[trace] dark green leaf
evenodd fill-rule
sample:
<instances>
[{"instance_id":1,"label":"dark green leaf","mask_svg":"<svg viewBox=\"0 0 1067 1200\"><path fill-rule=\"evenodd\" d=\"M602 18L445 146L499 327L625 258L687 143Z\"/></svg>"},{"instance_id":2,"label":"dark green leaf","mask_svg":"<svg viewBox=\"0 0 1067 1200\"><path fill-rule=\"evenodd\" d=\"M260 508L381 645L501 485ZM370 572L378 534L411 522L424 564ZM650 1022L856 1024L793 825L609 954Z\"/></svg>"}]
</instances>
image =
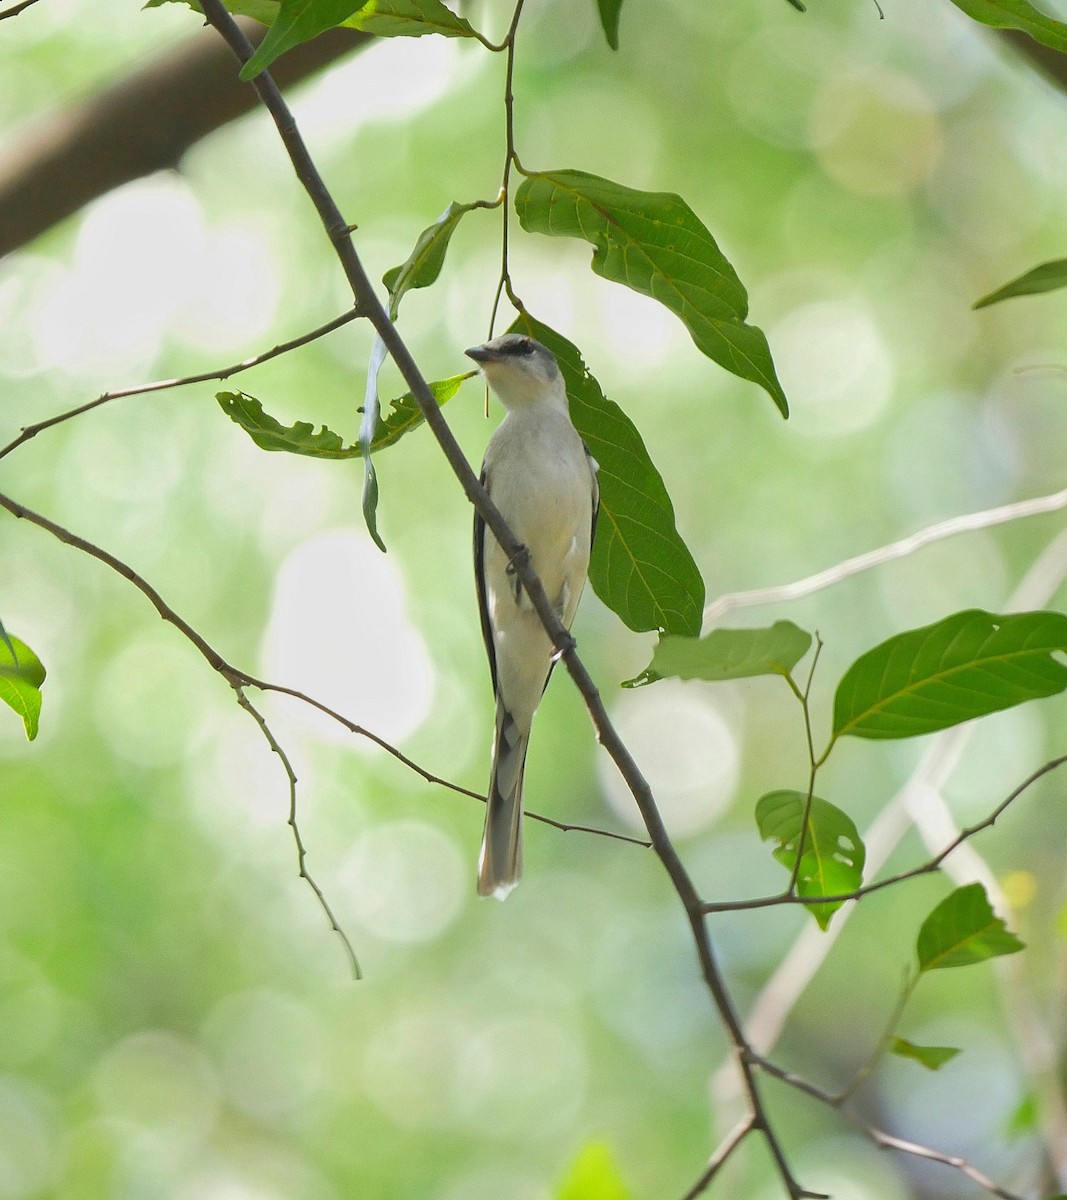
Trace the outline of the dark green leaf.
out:
<instances>
[{"instance_id":1,"label":"dark green leaf","mask_svg":"<svg viewBox=\"0 0 1067 1200\"><path fill-rule=\"evenodd\" d=\"M602 27L609 45L614 50L618 50L619 44L619 24L623 0L597 0L599 14Z\"/></svg>"},{"instance_id":2,"label":"dark green leaf","mask_svg":"<svg viewBox=\"0 0 1067 1200\"><path fill-rule=\"evenodd\" d=\"M40 689L46 676L45 668L32 650L17 637L9 636L0 648L0 700L14 711L23 721L28 740L34 740L38 732L42 698Z\"/></svg>"},{"instance_id":3,"label":"dark green leaf","mask_svg":"<svg viewBox=\"0 0 1067 1200\"><path fill-rule=\"evenodd\" d=\"M356 14L344 22L346 26L379 36L420 36L434 33L449 37L473 37L478 36L468 21L452 12L441 0L368 0Z\"/></svg>"},{"instance_id":4,"label":"dark green leaf","mask_svg":"<svg viewBox=\"0 0 1067 1200\"><path fill-rule=\"evenodd\" d=\"M1067 287L1067 258L1044 263L1021 275L975 302L973 306L976 310L1010 298L1042 293Z\"/></svg>"},{"instance_id":5,"label":"dark green leaf","mask_svg":"<svg viewBox=\"0 0 1067 1200\"><path fill-rule=\"evenodd\" d=\"M1020 30L1036 41L1058 51L1067 53L1067 25L1046 15L1026 0L953 0L957 7L978 22L994 28L1004 28Z\"/></svg>"},{"instance_id":6,"label":"dark green leaf","mask_svg":"<svg viewBox=\"0 0 1067 1200\"><path fill-rule=\"evenodd\" d=\"M758 383L770 394L784 416L789 408L776 374L764 333L758 328L745 323L749 302L743 286L706 227L678 195L637 191L582 171L566 170L529 175L517 191L514 203L524 229L549 235L579 238L595 246L592 264L596 273L660 301L683 320L699 350L734 374Z\"/></svg>"},{"instance_id":7,"label":"dark green leaf","mask_svg":"<svg viewBox=\"0 0 1067 1200\"><path fill-rule=\"evenodd\" d=\"M254 78L281 55L293 47L343 23L364 5L364 0L280 0L278 12L266 36L238 75L246 83Z\"/></svg>"},{"instance_id":8,"label":"dark green leaf","mask_svg":"<svg viewBox=\"0 0 1067 1200\"><path fill-rule=\"evenodd\" d=\"M392 268L385 273L382 281L389 290L390 319L396 322L400 300L407 291L430 286L439 276L451 237L462 217L478 205L452 202L435 223L421 232L411 256L401 265Z\"/></svg>"},{"instance_id":9,"label":"dark green leaf","mask_svg":"<svg viewBox=\"0 0 1067 1200\"><path fill-rule=\"evenodd\" d=\"M787 675L810 647L812 636L789 621L779 621L770 627L758 629L717 629L700 639L671 636L661 638L648 671L659 677L674 677L712 681L729 680L769 674Z\"/></svg>"},{"instance_id":10,"label":"dark green leaf","mask_svg":"<svg viewBox=\"0 0 1067 1200\"><path fill-rule=\"evenodd\" d=\"M889 1050L896 1055L914 1060L920 1063L929 1070L935 1071L957 1056L960 1052L959 1048L948 1047L919 1045L898 1037L891 1037L889 1045Z\"/></svg>"},{"instance_id":11,"label":"dark green leaf","mask_svg":"<svg viewBox=\"0 0 1067 1200\"><path fill-rule=\"evenodd\" d=\"M1059 613L1036 612L999 616L975 609L955 614L931 625L897 635L863 655L848 669L838 686L834 703L833 737L849 734L867 738L902 738L929 733L1030 700L1057 694L1067 688L1067 667L1052 655L1067 650L1067 616Z\"/></svg>"},{"instance_id":12,"label":"dark green leaf","mask_svg":"<svg viewBox=\"0 0 1067 1200\"><path fill-rule=\"evenodd\" d=\"M608 1148L600 1143L590 1143L582 1149L556 1195L556 1200L629 1200L630 1194L618 1172Z\"/></svg>"},{"instance_id":13,"label":"dark green leaf","mask_svg":"<svg viewBox=\"0 0 1067 1200\"><path fill-rule=\"evenodd\" d=\"M341 437L324 426L316 433L312 424L301 421L286 427L264 411L261 402L246 393L217 393L219 405L263 450L282 451L323 459L348 459L360 456L359 444L345 446ZM392 445L423 422L420 408L410 392L390 402L390 411L380 417L370 449L373 453ZM438 403L443 405L457 393L462 383L477 373L468 372L428 384Z\"/></svg>"},{"instance_id":14,"label":"dark green leaf","mask_svg":"<svg viewBox=\"0 0 1067 1200\"><path fill-rule=\"evenodd\" d=\"M1025 947L1005 926L1004 922L993 913L983 886L979 882L957 888L931 912L921 926L917 941L917 949L920 971L960 967L1020 951Z\"/></svg>"},{"instance_id":15,"label":"dark green leaf","mask_svg":"<svg viewBox=\"0 0 1067 1200\"><path fill-rule=\"evenodd\" d=\"M692 556L677 531L670 497L634 425L619 406L606 398L573 343L525 313L509 329L535 337L555 355L565 380L572 420L599 465L600 511L590 567L590 579L597 596L633 630L694 635L699 632L704 600L704 584Z\"/></svg>"},{"instance_id":16,"label":"dark green leaf","mask_svg":"<svg viewBox=\"0 0 1067 1200\"><path fill-rule=\"evenodd\" d=\"M833 804L818 797L812 797L797 880L798 894L804 897L844 895L861 887L865 860L865 847L852 819ZM755 816L761 839L777 841L774 857L792 874L796 861L806 799L805 794L794 790L781 790L765 794L756 804ZM821 928L826 929L833 914L844 901L808 906Z\"/></svg>"}]
</instances>

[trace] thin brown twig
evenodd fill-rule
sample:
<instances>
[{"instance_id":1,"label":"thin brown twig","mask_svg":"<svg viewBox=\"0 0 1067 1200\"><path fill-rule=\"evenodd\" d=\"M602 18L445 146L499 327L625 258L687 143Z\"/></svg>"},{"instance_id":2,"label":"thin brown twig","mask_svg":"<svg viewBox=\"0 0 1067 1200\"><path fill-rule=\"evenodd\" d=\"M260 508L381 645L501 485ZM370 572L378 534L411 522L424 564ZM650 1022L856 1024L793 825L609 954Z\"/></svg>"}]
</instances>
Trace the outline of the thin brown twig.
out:
<instances>
[{"instance_id":1,"label":"thin brown twig","mask_svg":"<svg viewBox=\"0 0 1067 1200\"><path fill-rule=\"evenodd\" d=\"M715 913L771 907L790 904L809 906L826 903L843 903L859 900L866 896L910 879L936 872L947 858L964 843L979 833L993 826L1007 808L1036 782L1067 763L1067 755L1061 755L1045 763L1030 774L983 820L964 829L934 857L919 865L862 886L850 892L821 896L801 896L785 891L772 895L733 901L717 901L704 903L705 913Z\"/></svg>"},{"instance_id":2,"label":"thin brown twig","mask_svg":"<svg viewBox=\"0 0 1067 1200\"><path fill-rule=\"evenodd\" d=\"M332 930L338 935L345 949L353 977L357 980L363 979L361 967L350 939L338 921L322 889L308 869L306 862L307 854L298 823L298 801L297 792L298 780L289 758L261 713L248 698L241 683L233 683L238 705L253 718L273 752L279 757L288 780L289 790L289 810L287 822L291 830L297 855L298 875L312 891Z\"/></svg>"},{"instance_id":3,"label":"thin brown twig","mask_svg":"<svg viewBox=\"0 0 1067 1200\"><path fill-rule=\"evenodd\" d=\"M359 308L355 306L347 312L305 334L227 367L178 378L167 379L103 393L93 400L59 414L23 428L16 438L0 450L1 459L45 430L88 412L113 400L151 393L208 381L223 381L234 375L252 368L309 343L347 324L361 316Z\"/></svg>"},{"instance_id":4,"label":"thin brown twig","mask_svg":"<svg viewBox=\"0 0 1067 1200\"><path fill-rule=\"evenodd\" d=\"M1002 1187L961 1156L948 1154L886 1132L869 1124L848 1109L845 1103L847 1095L829 1093L802 1077L780 1067L762 1056L754 1055L754 1060L762 1069L782 1082L839 1113L853 1127L881 1148L890 1149L951 1167L1000 1200L1025 1200L1021 1196Z\"/></svg>"},{"instance_id":5,"label":"thin brown twig","mask_svg":"<svg viewBox=\"0 0 1067 1200\"><path fill-rule=\"evenodd\" d=\"M37 2L37 0L18 0L20 1L7 10L0 11L0 20L16 16Z\"/></svg>"},{"instance_id":6,"label":"thin brown twig","mask_svg":"<svg viewBox=\"0 0 1067 1200\"><path fill-rule=\"evenodd\" d=\"M703 1194L732 1154L755 1128L754 1116L750 1113L743 1118L723 1139L710 1158L704 1171L686 1193L682 1196L681 1200L694 1200Z\"/></svg>"},{"instance_id":7,"label":"thin brown twig","mask_svg":"<svg viewBox=\"0 0 1067 1200\"><path fill-rule=\"evenodd\" d=\"M501 270L491 309L489 328L489 337L493 336L500 303L505 290L513 305L521 312L523 307L512 291L509 270L509 231L510 211L508 202L510 193L510 177L512 165L517 163L514 130L514 92L513 88L516 36L525 0L517 0L507 34L502 45L506 52L504 99L505 123L505 156L500 191L502 200L501 251Z\"/></svg>"}]
</instances>

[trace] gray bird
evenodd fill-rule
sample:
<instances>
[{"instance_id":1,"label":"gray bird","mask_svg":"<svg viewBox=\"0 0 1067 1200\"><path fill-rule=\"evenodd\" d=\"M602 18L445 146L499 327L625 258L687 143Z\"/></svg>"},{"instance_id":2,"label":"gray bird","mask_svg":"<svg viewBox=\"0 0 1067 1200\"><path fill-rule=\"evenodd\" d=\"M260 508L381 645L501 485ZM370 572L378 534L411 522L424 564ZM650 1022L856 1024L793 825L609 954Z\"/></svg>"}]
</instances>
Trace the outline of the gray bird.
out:
<instances>
[{"instance_id":1,"label":"gray bird","mask_svg":"<svg viewBox=\"0 0 1067 1200\"><path fill-rule=\"evenodd\" d=\"M530 552L532 564L564 626L570 629L586 579L599 502L597 466L571 422L563 378L553 354L535 339L507 333L465 353L478 363L490 387L508 410L487 448L480 479L520 543ZM510 561L477 512L474 521L474 564L481 620L496 700L495 736L485 826L478 867L478 894L504 899L522 876L523 775L532 722L554 664L555 650Z\"/></svg>"}]
</instances>

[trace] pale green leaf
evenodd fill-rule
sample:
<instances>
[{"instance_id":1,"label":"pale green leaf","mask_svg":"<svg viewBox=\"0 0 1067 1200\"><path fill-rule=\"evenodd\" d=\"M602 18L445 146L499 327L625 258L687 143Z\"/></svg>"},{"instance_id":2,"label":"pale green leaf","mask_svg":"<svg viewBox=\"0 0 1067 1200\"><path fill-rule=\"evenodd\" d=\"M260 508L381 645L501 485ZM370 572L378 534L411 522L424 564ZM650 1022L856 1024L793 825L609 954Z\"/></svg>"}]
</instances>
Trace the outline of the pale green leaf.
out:
<instances>
[{"instance_id":1,"label":"pale green leaf","mask_svg":"<svg viewBox=\"0 0 1067 1200\"><path fill-rule=\"evenodd\" d=\"M992 958L1018 952L1024 948L1023 943L1005 927L1005 923L993 913L982 883L973 883L956 889L935 907L923 923L918 934L917 949L920 972L971 965Z\"/></svg>"},{"instance_id":2,"label":"pale green leaf","mask_svg":"<svg viewBox=\"0 0 1067 1200\"><path fill-rule=\"evenodd\" d=\"M935 1071L957 1056L961 1051L957 1048L951 1047L920 1045L899 1037L891 1037L888 1048L894 1055L916 1061L931 1071Z\"/></svg>"},{"instance_id":3,"label":"pale green leaf","mask_svg":"<svg viewBox=\"0 0 1067 1200\"><path fill-rule=\"evenodd\" d=\"M356 14L345 21L345 25L380 37L403 36L419 36L436 33L448 37L477 37L476 33L468 21L454 13L440 0L368 0Z\"/></svg>"},{"instance_id":4,"label":"pale green leaf","mask_svg":"<svg viewBox=\"0 0 1067 1200\"><path fill-rule=\"evenodd\" d=\"M616 1167L608 1147L600 1143L591 1143L583 1147L556 1194L555 1200L630 1200L631 1194L625 1185Z\"/></svg>"},{"instance_id":5,"label":"pale green leaf","mask_svg":"<svg viewBox=\"0 0 1067 1200\"><path fill-rule=\"evenodd\" d=\"M700 639L666 635L660 639L648 670L657 676L714 681L737 679L770 674L787 675L808 650L812 640L810 634L788 621L779 621L770 627L755 629L716 629Z\"/></svg>"},{"instance_id":6,"label":"pale green leaf","mask_svg":"<svg viewBox=\"0 0 1067 1200\"><path fill-rule=\"evenodd\" d=\"M45 668L35 653L17 637L8 635L0 648L0 701L8 706L22 719L28 740L33 740L37 737L42 701L41 688L46 676Z\"/></svg>"}]
</instances>

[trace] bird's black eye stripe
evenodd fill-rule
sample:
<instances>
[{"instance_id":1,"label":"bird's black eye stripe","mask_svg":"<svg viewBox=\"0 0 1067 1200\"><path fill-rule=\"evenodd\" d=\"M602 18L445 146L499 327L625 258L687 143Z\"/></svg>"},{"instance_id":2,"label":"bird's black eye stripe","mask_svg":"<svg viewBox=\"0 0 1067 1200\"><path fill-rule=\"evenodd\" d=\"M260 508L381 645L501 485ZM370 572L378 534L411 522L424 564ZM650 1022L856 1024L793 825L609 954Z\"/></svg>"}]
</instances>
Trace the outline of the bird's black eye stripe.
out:
<instances>
[{"instance_id":1,"label":"bird's black eye stripe","mask_svg":"<svg viewBox=\"0 0 1067 1200\"><path fill-rule=\"evenodd\" d=\"M505 354L517 356L527 356L533 353L533 343L528 339L524 339L511 343L502 348Z\"/></svg>"}]
</instances>

